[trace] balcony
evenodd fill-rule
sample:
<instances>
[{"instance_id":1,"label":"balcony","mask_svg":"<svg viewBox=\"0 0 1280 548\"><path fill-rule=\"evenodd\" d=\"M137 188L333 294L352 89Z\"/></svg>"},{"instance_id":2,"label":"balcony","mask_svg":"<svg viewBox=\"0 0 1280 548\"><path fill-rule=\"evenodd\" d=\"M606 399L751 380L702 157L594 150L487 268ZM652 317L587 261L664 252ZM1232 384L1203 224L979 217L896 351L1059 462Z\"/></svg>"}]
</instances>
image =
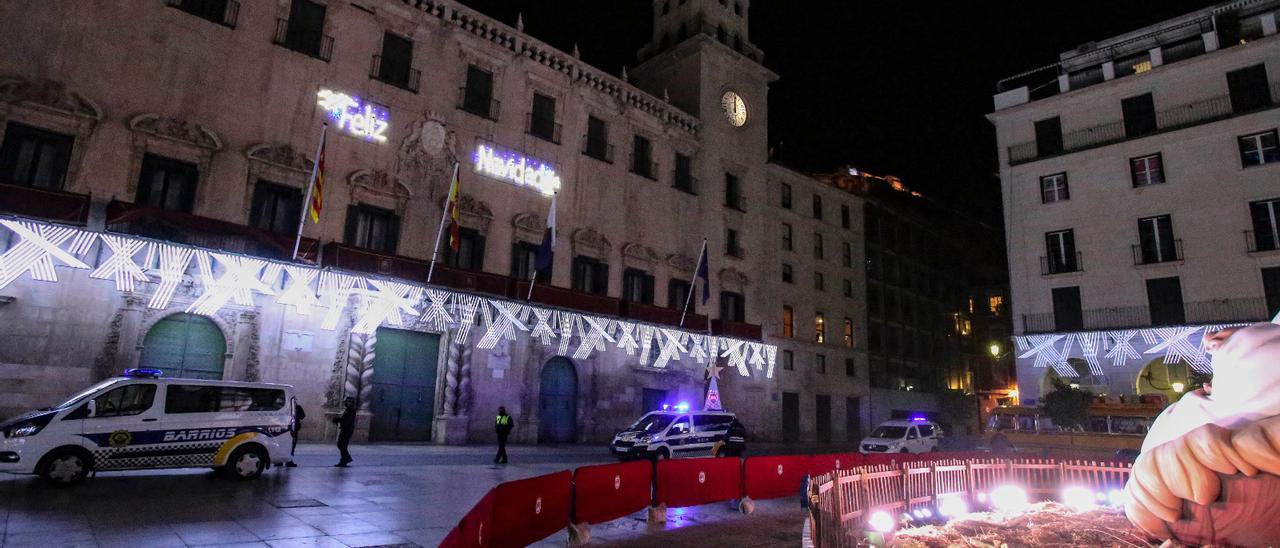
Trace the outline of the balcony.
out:
<instances>
[{"instance_id":1,"label":"balcony","mask_svg":"<svg viewBox=\"0 0 1280 548\"><path fill-rule=\"evenodd\" d=\"M622 315L628 318L653 323L675 326L679 326L682 313L681 309L666 308L634 302L622 301L621 305ZM684 316L684 327L694 331L704 330L708 324L706 316L693 313Z\"/></svg>"},{"instance_id":2,"label":"balcony","mask_svg":"<svg viewBox=\"0 0 1280 548\"><path fill-rule=\"evenodd\" d=\"M119 201L112 201L106 207L106 227L108 231L133 235L259 257L281 260L291 259L295 235L276 233L248 226L171 210L157 209ZM310 238L303 238L300 245L298 259L314 263L319 249L318 241Z\"/></svg>"},{"instance_id":3,"label":"balcony","mask_svg":"<svg viewBox=\"0 0 1280 548\"><path fill-rule=\"evenodd\" d=\"M696 189L698 185L698 179L687 172L682 173L678 170L673 170L672 174L673 182L673 188L693 195L697 195Z\"/></svg>"},{"instance_id":4,"label":"balcony","mask_svg":"<svg viewBox=\"0 0 1280 548\"><path fill-rule=\"evenodd\" d=\"M1270 318L1263 298L1240 298L1200 301L1184 303L1186 324L1192 325L1266 321ZM1083 331L1141 328L1165 325L1161 323L1153 323L1148 306L1131 306L1088 309L1083 310ZM1056 328L1054 313L1022 314L1023 333L1048 333L1065 331Z\"/></svg>"},{"instance_id":5,"label":"balcony","mask_svg":"<svg viewBox=\"0 0 1280 548\"><path fill-rule=\"evenodd\" d=\"M333 37L325 34L318 30L299 27L291 27L289 19L277 19L276 29L273 39L273 44L328 62L331 58L333 45Z\"/></svg>"},{"instance_id":6,"label":"balcony","mask_svg":"<svg viewBox=\"0 0 1280 548\"><path fill-rule=\"evenodd\" d=\"M458 109L492 121L497 121L500 109L500 101L493 99L491 95L483 94L471 91L465 86L459 87Z\"/></svg>"},{"instance_id":7,"label":"balcony","mask_svg":"<svg viewBox=\"0 0 1280 548\"><path fill-rule=\"evenodd\" d=\"M1017 165L1044 158L1107 145L1160 133L1176 130L1261 111L1275 108L1280 101L1280 83L1271 83L1269 101L1263 106L1250 110L1236 111L1233 107L1229 95L1224 95L1156 111L1156 131L1135 135L1126 134L1124 120L1119 120L1063 134L1062 151L1041 154L1035 141L1018 144L1008 147L1009 165Z\"/></svg>"},{"instance_id":8,"label":"balcony","mask_svg":"<svg viewBox=\"0 0 1280 548\"><path fill-rule=\"evenodd\" d=\"M606 163L612 164L614 160L614 146L603 140L593 140L587 135L583 135L583 141L582 154Z\"/></svg>"},{"instance_id":9,"label":"balcony","mask_svg":"<svg viewBox=\"0 0 1280 548\"><path fill-rule=\"evenodd\" d=\"M657 180L658 166L657 162L654 162L647 159L633 159L631 168L631 172L652 180Z\"/></svg>"},{"instance_id":10,"label":"balcony","mask_svg":"<svg viewBox=\"0 0 1280 548\"><path fill-rule=\"evenodd\" d=\"M561 136L562 124L554 122L554 119L537 115L531 112L527 116L527 122L526 129L528 134L546 141L556 144L561 144Z\"/></svg>"},{"instance_id":11,"label":"balcony","mask_svg":"<svg viewBox=\"0 0 1280 548\"><path fill-rule=\"evenodd\" d=\"M762 336L762 331L761 326L752 324L716 319L711 321L712 334L740 338L750 340L761 340ZM687 319L685 325L689 325Z\"/></svg>"},{"instance_id":12,"label":"balcony","mask_svg":"<svg viewBox=\"0 0 1280 548\"><path fill-rule=\"evenodd\" d=\"M680 326L681 310L627 302L612 297L597 295L539 283L534 286L530 302L597 315L626 318L638 321L674 327ZM407 257L382 254L334 242L324 245L322 266L376 274L425 283L430 265L429 261ZM462 291L480 293L522 301L529 295L529 282L495 274L457 269L437 263L431 280L432 284ZM719 334L760 340L761 326L727 321ZM684 326L693 331L701 331L707 324L707 316L690 313L685 319ZM714 330L718 321L712 323Z\"/></svg>"},{"instance_id":13,"label":"balcony","mask_svg":"<svg viewBox=\"0 0 1280 548\"><path fill-rule=\"evenodd\" d=\"M87 222L90 208L90 195L27 186L4 184L0 183L0 212L23 217L34 218L83 225Z\"/></svg>"},{"instance_id":14,"label":"balcony","mask_svg":"<svg viewBox=\"0 0 1280 548\"><path fill-rule=\"evenodd\" d=\"M1141 245L1132 245L1131 250L1133 254L1134 264L1138 266L1183 261L1182 239L1175 239L1173 246L1150 247Z\"/></svg>"},{"instance_id":15,"label":"balcony","mask_svg":"<svg viewBox=\"0 0 1280 548\"><path fill-rule=\"evenodd\" d=\"M392 63L385 63L382 55L373 55L370 77L390 85L415 93L419 90L420 71L410 68L407 64L399 65Z\"/></svg>"},{"instance_id":16,"label":"balcony","mask_svg":"<svg viewBox=\"0 0 1280 548\"><path fill-rule=\"evenodd\" d=\"M1051 257L1041 256L1040 261L1042 276L1046 276L1083 271L1082 252L1076 252L1073 257L1069 257L1069 260L1064 260L1060 257L1056 256Z\"/></svg>"},{"instance_id":17,"label":"balcony","mask_svg":"<svg viewBox=\"0 0 1280 548\"><path fill-rule=\"evenodd\" d=\"M212 22L231 28L235 28L237 23L240 4L237 0L165 0L167 5Z\"/></svg>"}]
</instances>

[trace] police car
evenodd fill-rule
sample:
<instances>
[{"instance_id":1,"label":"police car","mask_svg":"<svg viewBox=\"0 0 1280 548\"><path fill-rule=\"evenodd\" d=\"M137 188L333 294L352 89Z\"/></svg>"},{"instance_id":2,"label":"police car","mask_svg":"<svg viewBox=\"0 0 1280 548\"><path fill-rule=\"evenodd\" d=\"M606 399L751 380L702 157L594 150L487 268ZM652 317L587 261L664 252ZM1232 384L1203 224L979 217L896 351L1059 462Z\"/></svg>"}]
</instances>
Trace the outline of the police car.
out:
<instances>
[{"instance_id":1,"label":"police car","mask_svg":"<svg viewBox=\"0 0 1280 548\"><path fill-rule=\"evenodd\" d=\"M923 453L937 450L943 432L939 425L922 417L914 417L909 420L894 420L883 422L873 430L871 434L860 442L859 449L861 454L876 453Z\"/></svg>"},{"instance_id":2,"label":"police car","mask_svg":"<svg viewBox=\"0 0 1280 548\"><path fill-rule=\"evenodd\" d=\"M0 423L0 468L2 472L37 474L53 484L72 484L84 479L91 471L197 467L212 467L240 479L254 479L272 463L279 464L290 460L294 404L293 387L275 384L164 378L158 369L130 369L123 376L105 380L53 407L28 413Z\"/></svg>"},{"instance_id":3,"label":"police car","mask_svg":"<svg viewBox=\"0 0 1280 548\"><path fill-rule=\"evenodd\" d=\"M611 444L611 451L615 456L624 460L632 458L648 458L659 459L704 456L738 456L745 452L745 430L732 413L723 411L689 411L686 403L673 406L664 405L662 410L650 412L615 436Z\"/></svg>"}]
</instances>

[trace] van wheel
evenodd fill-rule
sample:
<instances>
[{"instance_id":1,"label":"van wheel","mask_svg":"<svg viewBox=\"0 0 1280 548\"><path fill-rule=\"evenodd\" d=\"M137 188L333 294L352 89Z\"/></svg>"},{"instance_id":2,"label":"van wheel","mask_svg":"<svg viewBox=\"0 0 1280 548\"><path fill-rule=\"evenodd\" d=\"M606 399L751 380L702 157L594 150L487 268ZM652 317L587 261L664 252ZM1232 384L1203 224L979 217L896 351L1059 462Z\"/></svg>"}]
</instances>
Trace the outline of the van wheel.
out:
<instances>
[{"instance_id":1,"label":"van wheel","mask_svg":"<svg viewBox=\"0 0 1280 548\"><path fill-rule=\"evenodd\" d=\"M909 449L905 448L904 448L900 450L900 453L907 454L905 453L910 453Z\"/></svg>"},{"instance_id":2,"label":"van wheel","mask_svg":"<svg viewBox=\"0 0 1280 548\"><path fill-rule=\"evenodd\" d=\"M40 476L48 483L59 486L68 486L84 480L92 468L92 459L85 450L76 448L64 448L53 452L45 458L39 472Z\"/></svg>"},{"instance_id":3,"label":"van wheel","mask_svg":"<svg viewBox=\"0 0 1280 548\"><path fill-rule=\"evenodd\" d=\"M247 444L233 450L223 470L230 476L240 480L249 480L258 477L265 469L269 459L265 451L259 446L255 444Z\"/></svg>"},{"instance_id":4,"label":"van wheel","mask_svg":"<svg viewBox=\"0 0 1280 548\"><path fill-rule=\"evenodd\" d=\"M670 454L667 448L661 448L655 455L655 460L666 460L670 458Z\"/></svg>"}]
</instances>

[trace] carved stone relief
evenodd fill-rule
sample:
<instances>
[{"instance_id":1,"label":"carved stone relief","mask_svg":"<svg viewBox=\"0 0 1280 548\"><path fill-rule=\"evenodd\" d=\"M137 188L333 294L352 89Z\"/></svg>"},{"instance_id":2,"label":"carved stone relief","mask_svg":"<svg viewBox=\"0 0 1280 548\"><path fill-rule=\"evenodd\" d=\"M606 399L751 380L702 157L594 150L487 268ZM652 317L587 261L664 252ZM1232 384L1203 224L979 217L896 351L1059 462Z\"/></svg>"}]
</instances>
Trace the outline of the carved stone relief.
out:
<instances>
[{"instance_id":1,"label":"carved stone relief","mask_svg":"<svg viewBox=\"0 0 1280 548\"><path fill-rule=\"evenodd\" d=\"M424 196L429 201L434 202L447 194L453 167L458 157L455 132L449 130L441 115L433 111L428 111L423 114L423 119L411 123L409 131L400 144L397 156L396 178L420 196Z\"/></svg>"},{"instance_id":2,"label":"carved stone relief","mask_svg":"<svg viewBox=\"0 0 1280 548\"><path fill-rule=\"evenodd\" d=\"M652 270L654 266L662 262L662 260L658 253L651 248L637 243L631 243L623 246L622 250L624 266L647 270Z\"/></svg>"},{"instance_id":3,"label":"carved stone relief","mask_svg":"<svg viewBox=\"0 0 1280 548\"><path fill-rule=\"evenodd\" d=\"M521 213L514 216L512 220L512 225L515 230L516 238L527 241L537 243L541 242L546 227L545 222L541 216L535 213Z\"/></svg>"},{"instance_id":4,"label":"carved stone relief","mask_svg":"<svg viewBox=\"0 0 1280 548\"><path fill-rule=\"evenodd\" d=\"M687 272L693 272L697 265L695 259L683 254L678 253L668 255L666 259L666 264L670 267L678 271Z\"/></svg>"},{"instance_id":5,"label":"carved stone relief","mask_svg":"<svg viewBox=\"0 0 1280 548\"><path fill-rule=\"evenodd\" d=\"M409 189L384 171L380 170L362 170L353 171L348 178L351 191L351 203L366 203L383 207L389 206L399 215L403 216L411 196Z\"/></svg>"},{"instance_id":6,"label":"carved stone relief","mask_svg":"<svg viewBox=\"0 0 1280 548\"><path fill-rule=\"evenodd\" d=\"M582 228L575 231L572 236L573 252L576 255L580 255L592 257L601 260L607 260L612 250L612 244L604 235L591 228Z\"/></svg>"},{"instance_id":7,"label":"carved stone relief","mask_svg":"<svg viewBox=\"0 0 1280 548\"><path fill-rule=\"evenodd\" d=\"M743 273L732 267L720 270L719 275L720 280L723 287L734 290L738 292L743 292L749 283L749 278Z\"/></svg>"}]
</instances>

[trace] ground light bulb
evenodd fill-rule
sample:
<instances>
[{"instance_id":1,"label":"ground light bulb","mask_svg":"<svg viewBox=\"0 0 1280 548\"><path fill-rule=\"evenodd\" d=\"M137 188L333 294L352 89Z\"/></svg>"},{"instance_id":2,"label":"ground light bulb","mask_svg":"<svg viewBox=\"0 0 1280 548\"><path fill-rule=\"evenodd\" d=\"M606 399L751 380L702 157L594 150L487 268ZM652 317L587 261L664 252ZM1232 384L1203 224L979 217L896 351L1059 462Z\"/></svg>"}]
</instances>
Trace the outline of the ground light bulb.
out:
<instances>
[{"instance_id":1,"label":"ground light bulb","mask_svg":"<svg viewBox=\"0 0 1280 548\"><path fill-rule=\"evenodd\" d=\"M939 513L943 516L950 518L955 518L966 514L968 510L964 501L958 497L946 497L941 502L939 506Z\"/></svg>"},{"instance_id":2,"label":"ground light bulb","mask_svg":"<svg viewBox=\"0 0 1280 548\"><path fill-rule=\"evenodd\" d=\"M933 516L933 512L928 508L923 508L921 511L923 515L924 518L932 518Z\"/></svg>"},{"instance_id":3,"label":"ground light bulb","mask_svg":"<svg viewBox=\"0 0 1280 548\"><path fill-rule=\"evenodd\" d=\"M1013 485L1006 485L993 490L990 497L993 505L997 510L1008 512L1015 512L1020 511L1028 505L1027 493L1021 488Z\"/></svg>"},{"instance_id":4,"label":"ground light bulb","mask_svg":"<svg viewBox=\"0 0 1280 548\"><path fill-rule=\"evenodd\" d=\"M1172 390L1176 393L1183 393L1185 389L1185 384L1181 382L1175 382L1171 384Z\"/></svg>"},{"instance_id":5,"label":"ground light bulb","mask_svg":"<svg viewBox=\"0 0 1280 548\"><path fill-rule=\"evenodd\" d=\"M1086 488L1078 486L1069 487L1063 491L1062 496L1063 503L1078 512L1088 511L1096 506L1093 492Z\"/></svg>"},{"instance_id":6,"label":"ground light bulb","mask_svg":"<svg viewBox=\"0 0 1280 548\"><path fill-rule=\"evenodd\" d=\"M988 497L986 493L984 492L980 492L977 496L978 501L983 503L987 502Z\"/></svg>"},{"instance_id":7,"label":"ground light bulb","mask_svg":"<svg viewBox=\"0 0 1280 548\"><path fill-rule=\"evenodd\" d=\"M1124 505L1126 501L1126 496L1123 490L1114 489L1108 492L1108 501L1111 506L1119 507Z\"/></svg>"},{"instance_id":8,"label":"ground light bulb","mask_svg":"<svg viewBox=\"0 0 1280 548\"><path fill-rule=\"evenodd\" d=\"M883 511L878 511L871 515L868 523L870 524L872 528L881 533L886 533L894 529L894 520L889 514Z\"/></svg>"}]
</instances>

